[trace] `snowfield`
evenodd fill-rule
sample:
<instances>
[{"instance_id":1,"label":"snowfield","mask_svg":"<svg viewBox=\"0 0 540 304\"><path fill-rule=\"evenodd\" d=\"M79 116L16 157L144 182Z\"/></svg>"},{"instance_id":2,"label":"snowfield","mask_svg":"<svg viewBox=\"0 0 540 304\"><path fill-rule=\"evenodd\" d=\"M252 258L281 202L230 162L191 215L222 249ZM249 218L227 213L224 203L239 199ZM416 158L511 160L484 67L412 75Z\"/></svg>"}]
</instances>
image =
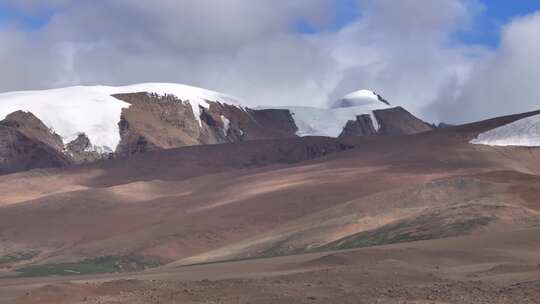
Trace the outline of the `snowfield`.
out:
<instances>
[{"instance_id":1,"label":"snowfield","mask_svg":"<svg viewBox=\"0 0 540 304\"><path fill-rule=\"evenodd\" d=\"M102 148L114 150L120 141L118 126L122 109L129 107L129 104L112 97L113 94L146 92L150 93L174 95L182 101L189 101L196 118L200 119L200 111L199 106L208 107L207 100L236 105L240 104L235 97L204 89L181 84L159 83L144 83L134 85L117 87L107 86L80 86L38 91L28 91L4 93L0 94L0 120L12 112L19 110L31 112L62 137L65 145L76 138L79 133L84 132L96 148Z\"/></svg>"},{"instance_id":2,"label":"snowfield","mask_svg":"<svg viewBox=\"0 0 540 304\"><path fill-rule=\"evenodd\" d=\"M536 115L534 116L528 117L514 122L488 131L480 134L475 138L470 143L494 146L516 146L535 147L540 146L540 115Z\"/></svg>"},{"instance_id":3,"label":"snowfield","mask_svg":"<svg viewBox=\"0 0 540 304\"><path fill-rule=\"evenodd\" d=\"M332 108L300 107L278 107L284 109L289 109L291 112L298 128L297 136L322 136L335 137L339 136L347 122L350 120L356 120L356 115L369 114L376 130L378 130L379 126L377 121L374 116L373 110L386 109L393 107L382 102L374 92L366 90L361 90L349 94L336 102Z\"/></svg>"}]
</instances>

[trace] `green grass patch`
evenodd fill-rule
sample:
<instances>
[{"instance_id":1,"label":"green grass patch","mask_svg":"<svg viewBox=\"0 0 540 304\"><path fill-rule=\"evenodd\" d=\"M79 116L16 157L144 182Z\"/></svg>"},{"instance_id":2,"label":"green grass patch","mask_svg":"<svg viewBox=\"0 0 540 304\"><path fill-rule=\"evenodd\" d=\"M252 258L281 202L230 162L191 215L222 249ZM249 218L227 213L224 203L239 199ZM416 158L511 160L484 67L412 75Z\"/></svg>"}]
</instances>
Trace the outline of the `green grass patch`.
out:
<instances>
[{"instance_id":1,"label":"green grass patch","mask_svg":"<svg viewBox=\"0 0 540 304\"><path fill-rule=\"evenodd\" d=\"M427 240L434 238L433 235L422 233L409 233L411 232L400 233L383 229L377 229L377 230L365 232L353 235L326 245L315 249L314 251L341 250L376 246L399 243Z\"/></svg>"},{"instance_id":2,"label":"green grass patch","mask_svg":"<svg viewBox=\"0 0 540 304\"><path fill-rule=\"evenodd\" d=\"M391 244L417 241L459 236L467 235L473 232L478 227L487 225L494 219L490 217L480 217L468 219L458 219L450 223L446 222L451 218L443 218L438 214L429 214L410 220L406 220L398 223L386 225L377 229L358 233L333 242L317 249L318 250L338 250L367 247Z\"/></svg>"},{"instance_id":3,"label":"green grass patch","mask_svg":"<svg viewBox=\"0 0 540 304\"><path fill-rule=\"evenodd\" d=\"M23 261L30 260L38 255L39 255L40 251L36 250L31 250L29 251L21 251L8 254L0 257L0 265L5 264L9 264Z\"/></svg>"},{"instance_id":4,"label":"green grass patch","mask_svg":"<svg viewBox=\"0 0 540 304\"><path fill-rule=\"evenodd\" d=\"M125 272L138 271L159 266L161 265L160 261L156 258L152 258L136 255L131 255L129 256L104 256L93 259L89 259L78 262L68 263L33 265L23 267L16 270L21 276L28 277L57 276L74 275Z\"/></svg>"}]
</instances>

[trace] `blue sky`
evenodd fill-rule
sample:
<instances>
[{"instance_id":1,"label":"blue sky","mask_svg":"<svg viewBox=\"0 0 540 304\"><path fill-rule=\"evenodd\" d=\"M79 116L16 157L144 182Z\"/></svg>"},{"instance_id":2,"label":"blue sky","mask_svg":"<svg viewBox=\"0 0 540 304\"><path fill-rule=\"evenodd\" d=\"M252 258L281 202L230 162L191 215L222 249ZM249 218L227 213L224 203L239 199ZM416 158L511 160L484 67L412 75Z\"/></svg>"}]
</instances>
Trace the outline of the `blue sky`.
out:
<instances>
[{"instance_id":1,"label":"blue sky","mask_svg":"<svg viewBox=\"0 0 540 304\"><path fill-rule=\"evenodd\" d=\"M0 26L4 26L7 24L13 24L24 29L29 31L38 29L46 25L54 14L54 10L42 10L38 12L30 13L15 9L8 4L4 3L0 3Z\"/></svg>"},{"instance_id":2,"label":"blue sky","mask_svg":"<svg viewBox=\"0 0 540 304\"><path fill-rule=\"evenodd\" d=\"M484 0L480 2L484 5L484 11L474 20L474 24L470 31L464 32L459 35L462 40L467 43L477 43L490 46L496 46L499 41L500 27L518 17L532 13L540 9L540 1L536 0Z\"/></svg>"}]
</instances>

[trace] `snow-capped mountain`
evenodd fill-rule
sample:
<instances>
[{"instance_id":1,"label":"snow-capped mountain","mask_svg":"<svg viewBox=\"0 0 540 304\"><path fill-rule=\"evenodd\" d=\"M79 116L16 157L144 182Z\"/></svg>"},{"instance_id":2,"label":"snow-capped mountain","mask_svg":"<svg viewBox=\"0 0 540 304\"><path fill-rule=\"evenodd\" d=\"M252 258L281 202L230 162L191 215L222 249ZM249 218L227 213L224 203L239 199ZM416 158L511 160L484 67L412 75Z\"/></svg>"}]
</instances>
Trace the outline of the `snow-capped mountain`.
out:
<instances>
[{"instance_id":1,"label":"snow-capped mountain","mask_svg":"<svg viewBox=\"0 0 540 304\"><path fill-rule=\"evenodd\" d=\"M157 83L146 83L121 87L101 86L80 86L39 91L0 93L0 171L14 171L32 167L41 167L62 165L66 163L82 163L110 157L120 157L153 150L175 148L185 146L235 142L247 140L295 137L297 129L289 111L276 109L256 110L243 107L238 99L228 95L200 88L179 84ZM48 159L43 162L35 160Z\"/></svg>"},{"instance_id":2,"label":"snow-capped mountain","mask_svg":"<svg viewBox=\"0 0 540 304\"><path fill-rule=\"evenodd\" d=\"M124 157L143 152L187 146L238 142L248 140L286 138L311 135L337 137L410 134L430 130L430 126L400 107L393 106L376 93L366 90L357 91L347 95L328 108L300 107L287 107L250 109L239 99L226 94L180 84L158 83L145 83L119 87L105 86L79 86L39 91L0 93L0 158L11 171L24 168L62 165L66 163L83 163L111 157ZM35 161L42 154L47 155L45 162Z\"/></svg>"},{"instance_id":3,"label":"snow-capped mountain","mask_svg":"<svg viewBox=\"0 0 540 304\"><path fill-rule=\"evenodd\" d=\"M431 126L421 121L403 109L392 105L379 95L372 91L368 90L360 90L351 93L334 102L330 108L303 107L279 107L290 111L298 128L298 136L326 136L330 137L347 136L382 135L407 134L420 132L430 130ZM392 112L392 117L382 114ZM393 125L392 130L386 131L390 125ZM385 130L380 130L382 125L386 125Z\"/></svg>"},{"instance_id":4,"label":"snow-capped mountain","mask_svg":"<svg viewBox=\"0 0 540 304\"><path fill-rule=\"evenodd\" d=\"M367 90L361 90L351 93L335 102L331 108L324 108L300 106L290 106L277 107L283 109L288 109L293 116L298 129L297 135L302 136L318 136L339 137L348 121L355 120L358 115L368 114L371 116L376 128L378 128L377 122L373 115L373 110L385 109L392 108L387 102L382 102L374 92Z\"/></svg>"},{"instance_id":5,"label":"snow-capped mountain","mask_svg":"<svg viewBox=\"0 0 540 304\"><path fill-rule=\"evenodd\" d=\"M359 90L348 94L342 98L338 100L333 104L332 108L342 108L351 107L362 106L370 104L377 104L380 102L389 106L391 104L381 96L373 91L367 90Z\"/></svg>"},{"instance_id":6,"label":"snow-capped mountain","mask_svg":"<svg viewBox=\"0 0 540 304\"><path fill-rule=\"evenodd\" d=\"M527 117L499 127L479 134L476 138L471 141L470 143L494 146L522 146L531 147L540 146L540 115L536 115Z\"/></svg>"},{"instance_id":7,"label":"snow-capped mountain","mask_svg":"<svg viewBox=\"0 0 540 304\"><path fill-rule=\"evenodd\" d=\"M112 151L116 148L120 140L118 124L122 109L127 108L131 105L112 96L118 94L145 92L161 95L170 94L183 101L188 100L196 119L200 120L200 107L208 108L208 101L218 101L230 104L238 104L236 98L217 92L180 84L156 83L145 83L119 87L105 86L79 86L56 89L36 91L13 92L0 94L0 120L4 118L10 113L20 110L30 112L40 119L67 143L77 138L80 133L84 133L95 147L103 147Z\"/></svg>"}]
</instances>

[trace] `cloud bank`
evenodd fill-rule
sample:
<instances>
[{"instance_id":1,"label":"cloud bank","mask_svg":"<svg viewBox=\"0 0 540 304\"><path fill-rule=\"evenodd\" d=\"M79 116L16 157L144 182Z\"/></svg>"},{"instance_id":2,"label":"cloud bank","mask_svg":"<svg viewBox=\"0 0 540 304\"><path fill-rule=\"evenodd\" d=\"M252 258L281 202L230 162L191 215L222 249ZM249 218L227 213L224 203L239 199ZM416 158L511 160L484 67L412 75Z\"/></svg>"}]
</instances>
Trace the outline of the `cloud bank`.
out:
<instances>
[{"instance_id":1,"label":"cloud bank","mask_svg":"<svg viewBox=\"0 0 540 304\"><path fill-rule=\"evenodd\" d=\"M495 50L475 61L470 73L461 83L449 81L440 91L438 99L428 108L438 117L447 117L459 122L463 122L488 118L495 116L535 110L540 109L540 39L540 11L533 14L515 19L502 29L501 45Z\"/></svg>"},{"instance_id":2,"label":"cloud bank","mask_svg":"<svg viewBox=\"0 0 540 304\"><path fill-rule=\"evenodd\" d=\"M201 0L109 0L87 1L78 0L20 1L9 0L12 8L21 12L49 18L41 27L29 29L12 22L0 26L0 67L4 73L0 74L0 91L36 89L82 84L102 84L117 85L152 81L185 83L225 92L243 98L250 105L300 105L323 106L352 91L364 88L375 90L393 103L402 105L426 119L437 121L460 122L540 108L540 74L540 14L519 17L503 27L501 45L494 49L460 42L457 33L470 29L483 8L476 0L403 1L383 0L341 0L348 3L347 10L358 10L359 17L336 29L333 25L341 18L336 5L340 0L296 0L284 1L262 0L233 0L223 1ZM307 32L299 30L299 23L316 30Z\"/></svg>"}]
</instances>

